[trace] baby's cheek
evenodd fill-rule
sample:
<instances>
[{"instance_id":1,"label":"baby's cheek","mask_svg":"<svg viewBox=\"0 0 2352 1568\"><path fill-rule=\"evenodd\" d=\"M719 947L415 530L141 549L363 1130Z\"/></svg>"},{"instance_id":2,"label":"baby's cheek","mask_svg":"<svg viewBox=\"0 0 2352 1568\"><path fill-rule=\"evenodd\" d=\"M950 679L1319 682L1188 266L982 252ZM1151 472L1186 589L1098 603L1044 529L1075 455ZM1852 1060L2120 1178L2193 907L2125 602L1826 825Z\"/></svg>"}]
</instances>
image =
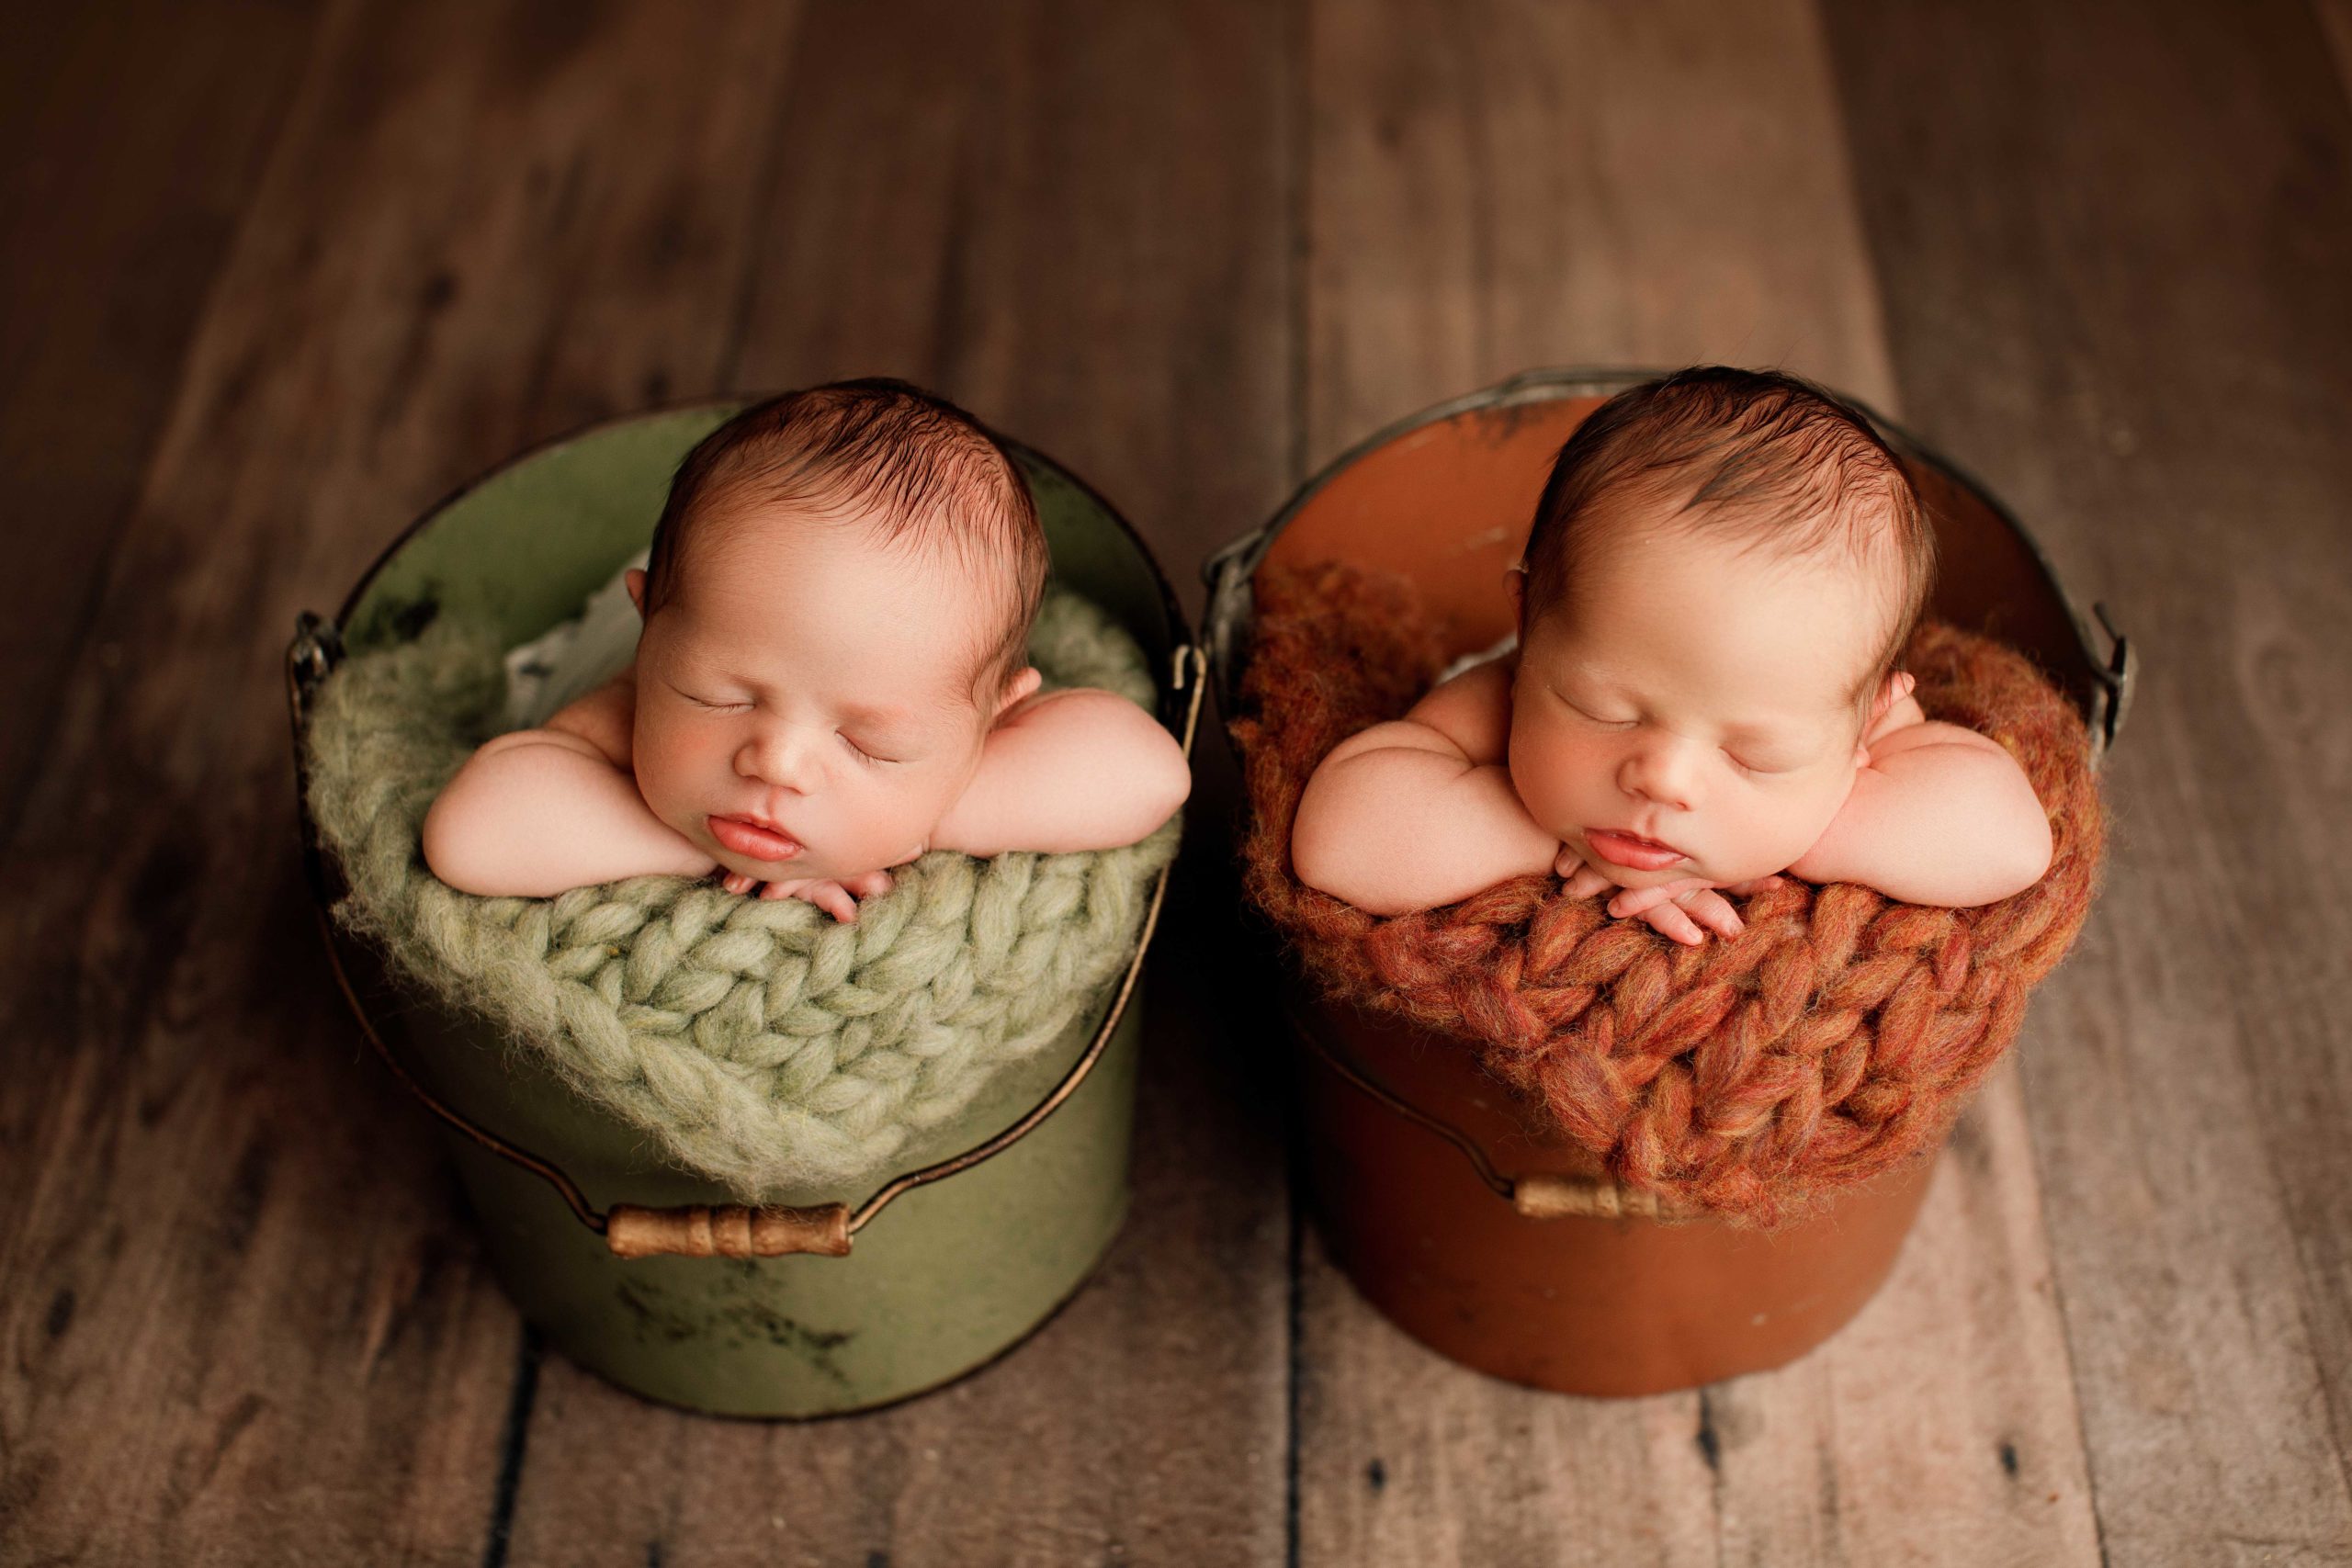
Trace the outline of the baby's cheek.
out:
<instances>
[{"instance_id":1,"label":"baby's cheek","mask_svg":"<svg viewBox=\"0 0 2352 1568\"><path fill-rule=\"evenodd\" d=\"M683 831L688 823L696 824L712 807L704 797L732 753L706 737L657 724L640 725L633 739L633 763L639 792L659 818Z\"/></svg>"},{"instance_id":2,"label":"baby's cheek","mask_svg":"<svg viewBox=\"0 0 2352 1568\"><path fill-rule=\"evenodd\" d=\"M1528 812L1537 824L1556 834L1585 826L1586 806L1597 768L1592 759L1551 737L1515 730L1511 739L1509 765L1512 783Z\"/></svg>"},{"instance_id":3,"label":"baby's cheek","mask_svg":"<svg viewBox=\"0 0 2352 1568\"><path fill-rule=\"evenodd\" d=\"M1744 834L1740 834L1735 848L1746 863L1725 868L1724 880L1743 880L1785 871L1818 840L1834 818L1851 779L1833 781L1781 798L1760 795Z\"/></svg>"},{"instance_id":4,"label":"baby's cheek","mask_svg":"<svg viewBox=\"0 0 2352 1568\"><path fill-rule=\"evenodd\" d=\"M919 844L927 844L953 800L947 794L950 781L939 776L873 776L852 782L840 796L845 829L843 850L876 868L894 863Z\"/></svg>"}]
</instances>

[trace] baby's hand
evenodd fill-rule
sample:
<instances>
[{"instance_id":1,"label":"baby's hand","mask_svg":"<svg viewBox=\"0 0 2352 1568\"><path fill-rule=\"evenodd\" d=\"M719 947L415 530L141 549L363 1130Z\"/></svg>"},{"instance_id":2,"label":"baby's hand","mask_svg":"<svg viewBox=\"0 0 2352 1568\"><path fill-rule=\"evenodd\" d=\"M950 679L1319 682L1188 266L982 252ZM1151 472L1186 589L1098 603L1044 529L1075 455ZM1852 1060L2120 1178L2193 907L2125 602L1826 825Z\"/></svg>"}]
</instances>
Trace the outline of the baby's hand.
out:
<instances>
[{"instance_id":1,"label":"baby's hand","mask_svg":"<svg viewBox=\"0 0 2352 1568\"><path fill-rule=\"evenodd\" d=\"M770 900L795 897L812 903L843 923L854 923L857 918L856 899L888 893L895 883L887 869L839 880L812 878L763 883L743 874L726 873L720 882L725 890L733 894L748 894L758 887L758 897Z\"/></svg>"},{"instance_id":2,"label":"baby's hand","mask_svg":"<svg viewBox=\"0 0 2352 1568\"><path fill-rule=\"evenodd\" d=\"M1781 879L1775 875L1720 886L1695 878L1620 893L1609 905L1608 913L1615 919L1640 919L1676 942L1693 946L1704 943L1707 929L1728 939L1742 933L1744 924L1723 893L1747 896L1780 885Z\"/></svg>"},{"instance_id":3,"label":"baby's hand","mask_svg":"<svg viewBox=\"0 0 2352 1568\"><path fill-rule=\"evenodd\" d=\"M1570 846L1563 844L1555 862L1555 874L1566 879L1567 895L1578 898L1594 897L1615 885L1589 864Z\"/></svg>"},{"instance_id":4,"label":"baby's hand","mask_svg":"<svg viewBox=\"0 0 2352 1568\"><path fill-rule=\"evenodd\" d=\"M1722 894L1747 896L1781 885L1782 878L1773 875L1720 886L1694 877L1651 887L1621 892L1610 902L1607 912L1614 919L1641 919L1666 936L1687 945L1702 945L1709 929L1728 939L1741 934L1745 925ZM1615 886L1565 844L1554 869L1566 879L1566 892L1574 897L1592 897Z\"/></svg>"}]
</instances>

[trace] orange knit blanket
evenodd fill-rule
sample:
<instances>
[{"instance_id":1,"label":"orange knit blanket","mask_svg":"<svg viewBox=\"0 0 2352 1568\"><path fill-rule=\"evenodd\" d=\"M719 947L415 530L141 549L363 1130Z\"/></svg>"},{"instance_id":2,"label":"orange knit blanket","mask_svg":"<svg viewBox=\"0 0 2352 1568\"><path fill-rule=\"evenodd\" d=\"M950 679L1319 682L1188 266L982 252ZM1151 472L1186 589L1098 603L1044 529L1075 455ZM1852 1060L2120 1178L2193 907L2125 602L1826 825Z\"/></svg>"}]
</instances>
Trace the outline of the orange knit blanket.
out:
<instances>
[{"instance_id":1,"label":"orange knit blanket","mask_svg":"<svg viewBox=\"0 0 2352 1568\"><path fill-rule=\"evenodd\" d=\"M1246 892L1288 939L1313 981L1353 1001L1467 1040L1490 1067L1576 1142L1601 1156L1619 1182L1688 1206L1768 1223L1939 1144L1970 1092L2016 1036L2030 988L2062 959L2086 917L2105 829L2082 719L2026 658L1993 641L1936 624L1922 627L1905 658L1928 715L1995 737L2020 761L2050 814L2055 843L2052 867L2038 886L1996 905L1963 911L1898 904L1859 886L1789 884L1743 902L1744 934L1687 949L1638 922L1607 919L1598 898L1570 899L1554 875L1517 877L1448 908L1382 920L1298 883L1289 865L1291 823L1311 772L1343 737L1401 714L1433 682L1444 653L1408 582L1330 563L1261 571L1252 649L1231 734L1243 761L1250 809L1243 847Z\"/></svg>"}]
</instances>

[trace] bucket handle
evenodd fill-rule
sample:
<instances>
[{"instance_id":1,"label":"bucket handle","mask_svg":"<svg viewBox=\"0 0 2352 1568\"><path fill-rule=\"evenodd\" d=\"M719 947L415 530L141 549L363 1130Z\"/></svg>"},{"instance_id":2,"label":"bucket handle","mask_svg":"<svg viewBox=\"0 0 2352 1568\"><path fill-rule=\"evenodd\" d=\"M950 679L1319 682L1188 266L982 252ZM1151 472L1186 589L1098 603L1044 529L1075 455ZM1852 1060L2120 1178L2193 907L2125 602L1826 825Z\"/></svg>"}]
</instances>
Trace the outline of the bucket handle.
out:
<instances>
[{"instance_id":1,"label":"bucket handle","mask_svg":"<svg viewBox=\"0 0 2352 1568\"><path fill-rule=\"evenodd\" d=\"M1465 1157L1481 1181L1523 1217L1533 1221L1567 1218L1638 1219L1677 1223L1700 1217L1698 1213L1653 1192L1622 1184L1607 1177L1534 1173L1512 1177L1503 1175L1485 1148L1471 1134L1414 1105L1370 1076L1335 1046L1294 1006L1285 1006L1288 1021L1299 1040L1344 1081L1389 1110L1454 1145Z\"/></svg>"},{"instance_id":2,"label":"bucket handle","mask_svg":"<svg viewBox=\"0 0 2352 1568\"><path fill-rule=\"evenodd\" d=\"M2091 609L2109 645L2106 664L2093 666L2093 673L2098 687L2090 721L2092 752L2090 764L2097 769L2118 738L2129 711L2135 688L2138 662L2137 649L2117 625L2107 604L2094 601Z\"/></svg>"},{"instance_id":3,"label":"bucket handle","mask_svg":"<svg viewBox=\"0 0 2352 1568\"><path fill-rule=\"evenodd\" d=\"M300 614L286 664L302 847L314 910L335 980L369 1046L400 1082L436 1117L482 1147L549 1183L581 1224L604 1237L611 1254L625 1260L651 1256L767 1258L793 1255L848 1256L854 1236L900 1195L981 1164L1024 1137L1075 1092L1099 1061L1132 996L1163 904L1171 867L1163 867L1154 884L1135 950L1100 1028L1050 1093L1017 1121L970 1150L894 1178L853 1210L845 1201L813 1206L688 1205L665 1209L621 1202L599 1211L561 1168L508 1142L455 1110L418 1082L376 1029L347 972L334 936L324 859L308 802L306 737L312 702L319 685L346 656L338 628L308 611ZM1171 656L1171 689L1185 694L1180 745L1189 763L1206 684L1207 662L1197 646L1180 644Z\"/></svg>"}]
</instances>

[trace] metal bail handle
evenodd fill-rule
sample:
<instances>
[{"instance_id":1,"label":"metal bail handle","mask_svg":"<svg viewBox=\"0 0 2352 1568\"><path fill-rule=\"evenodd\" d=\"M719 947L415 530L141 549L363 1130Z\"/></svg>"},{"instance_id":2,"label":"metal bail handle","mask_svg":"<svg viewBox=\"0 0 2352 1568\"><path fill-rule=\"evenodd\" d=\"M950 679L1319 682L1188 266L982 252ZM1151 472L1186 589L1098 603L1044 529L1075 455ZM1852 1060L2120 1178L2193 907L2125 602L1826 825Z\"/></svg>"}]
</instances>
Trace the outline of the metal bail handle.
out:
<instances>
[{"instance_id":1,"label":"metal bail handle","mask_svg":"<svg viewBox=\"0 0 2352 1568\"><path fill-rule=\"evenodd\" d=\"M2119 736L2128 714L2133 694L2138 660L2137 650L2124 632L2118 627L2107 604L2094 601L2092 612L2110 643L2109 658L2104 668L2093 667L2099 682L2098 709L2092 716L2093 766L2098 766Z\"/></svg>"},{"instance_id":2,"label":"metal bail handle","mask_svg":"<svg viewBox=\"0 0 2352 1568\"><path fill-rule=\"evenodd\" d=\"M1294 1007L1284 1007L1295 1036L1343 1081L1389 1110L1453 1145L1464 1156L1484 1185L1510 1204L1518 1214L1532 1221L1569 1218L1643 1219L1675 1224L1701 1217L1701 1213L1649 1191L1627 1187L1606 1177L1533 1173L1512 1177L1503 1175L1481 1145L1470 1134L1410 1103L1370 1076L1326 1040L1321 1032Z\"/></svg>"}]
</instances>

